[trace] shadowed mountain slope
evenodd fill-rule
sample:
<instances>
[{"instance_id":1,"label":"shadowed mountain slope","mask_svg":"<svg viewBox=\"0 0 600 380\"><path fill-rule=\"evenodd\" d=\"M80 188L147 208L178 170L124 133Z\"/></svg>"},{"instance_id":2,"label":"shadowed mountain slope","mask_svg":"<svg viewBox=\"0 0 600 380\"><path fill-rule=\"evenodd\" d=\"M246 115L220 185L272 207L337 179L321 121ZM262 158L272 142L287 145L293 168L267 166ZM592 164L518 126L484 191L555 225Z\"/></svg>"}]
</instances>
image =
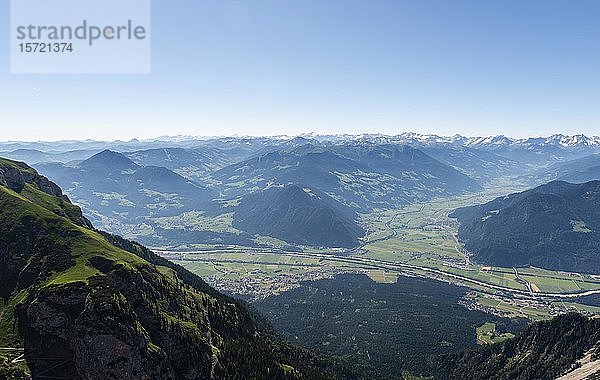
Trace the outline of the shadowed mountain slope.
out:
<instances>
[{"instance_id":1,"label":"shadowed mountain slope","mask_svg":"<svg viewBox=\"0 0 600 380\"><path fill-rule=\"evenodd\" d=\"M552 380L568 372L577 366L576 361L584 357L586 353L590 354L592 360L600 360L600 318L586 318L578 314L567 314L548 321L539 322L531 325L519 336L501 343L482 347L475 350L466 350L460 353L448 356L436 363L438 371L434 371L436 379L503 379L526 380L532 379L547 380Z\"/></svg>"},{"instance_id":2,"label":"shadowed mountain slope","mask_svg":"<svg viewBox=\"0 0 600 380\"><path fill-rule=\"evenodd\" d=\"M319 194L307 188L303 188L295 185L290 185L280 188L272 188L247 195L241 199L240 205L235 208L233 226L251 233L275 237L290 243L330 247L352 247L358 245L358 239L364 236L364 230L354 221L356 214L345 206L323 194Z\"/></svg>"},{"instance_id":3,"label":"shadowed mountain slope","mask_svg":"<svg viewBox=\"0 0 600 380\"><path fill-rule=\"evenodd\" d=\"M594 181L582 184L572 184L565 182L555 181L527 191L498 198L486 204L458 209L451 215L460 221L459 238L473 255L476 261L493 265L508 267L515 266L535 266L550 269L594 273L600 273L600 181Z\"/></svg>"}]
</instances>

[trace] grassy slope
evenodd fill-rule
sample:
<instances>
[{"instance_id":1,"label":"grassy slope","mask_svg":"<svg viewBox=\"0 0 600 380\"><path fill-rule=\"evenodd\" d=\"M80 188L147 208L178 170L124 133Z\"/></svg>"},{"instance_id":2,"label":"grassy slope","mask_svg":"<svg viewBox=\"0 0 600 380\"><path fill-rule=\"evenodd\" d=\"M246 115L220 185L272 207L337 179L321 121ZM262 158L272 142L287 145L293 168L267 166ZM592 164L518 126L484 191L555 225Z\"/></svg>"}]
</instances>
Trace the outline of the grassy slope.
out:
<instances>
[{"instance_id":1,"label":"grassy slope","mask_svg":"<svg viewBox=\"0 0 600 380\"><path fill-rule=\"evenodd\" d=\"M152 358L168 358L175 371L203 370L213 362L215 375L236 378L241 372L261 377L268 373L275 377L296 378L302 373L312 378L327 378L329 364L280 340L264 322L257 318L242 304L215 291L199 278L183 269L163 260L139 245L89 229L78 224L82 220L79 208L62 199L48 195L29 183L19 194L0 185L0 259L9 264L9 270L0 271L0 288L4 293L0 306L0 347L23 347L22 331L16 321L22 322L22 311L48 299L53 294L60 297L71 289L88 294L84 307L116 308L113 322L126 327L128 323L133 323L135 333L146 337L147 347L140 347L142 356L151 359L147 364L152 366ZM0 353L0 376L22 369L7 363L6 354ZM0 159L0 167L10 167L35 174L34 170L15 162ZM96 334L112 334L92 321L87 326L96 330ZM185 347L184 352L176 347ZM20 318L16 313L20 309Z\"/></svg>"},{"instance_id":2,"label":"grassy slope","mask_svg":"<svg viewBox=\"0 0 600 380\"><path fill-rule=\"evenodd\" d=\"M8 167L11 168L16 169L30 173L34 173L37 174L35 170L27 165L27 164L21 162L10 160L0 157L0 166Z\"/></svg>"},{"instance_id":3,"label":"grassy slope","mask_svg":"<svg viewBox=\"0 0 600 380\"><path fill-rule=\"evenodd\" d=\"M0 223L8 225L18 223L22 220L33 218L37 222L45 224L58 224L57 228L67 235L68 244L72 247L73 256L76 261L76 265L51 277L47 280L46 285L63 284L71 282L82 281L86 282L90 277L99 274L98 270L88 264L88 260L94 256L100 255L115 262L126 266L141 265L148 265L143 260L133 254L117 248L110 244L100 234L75 224L67 217L60 216L51 211L58 205L58 199L48 195L28 184L21 194L0 186L0 205L3 209L0 219Z\"/></svg>"},{"instance_id":4,"label":"grassy slope","mask_svg":"<svg viewBox=\"0 0 600 380\"><path fill-rule=\"evenodd\" d=\"M88 264L89 257L102 255L124 265L146 265L143 260L132 254L119 249L109 244L102 236L95 232L74 224L70 218L78 218L79 210L76 206L66 203L39 190L28 183L20 194L19 194L0 185L0 224L7 226L19 224L24 220L34 220L39 224L54 225L55 229L62 230L68 237L76 264L66 270L54 273L44 282L43 287L81 281L87 282L90 277L100 274L98 270ZM27 289L12 292L9 298L0 300L0 347L20 347L23 343L19 332L15 324L15 309L26 300L29 294ZM26 362L16 365L7 364L3 357L8 352L0 352L0 375L4 371L11 376L18 378L29 372ZM53 210L67 210L66 216L58 216ZM6 160L0 158L0 164L6 164Z\"/></svg>"}]
</instances>

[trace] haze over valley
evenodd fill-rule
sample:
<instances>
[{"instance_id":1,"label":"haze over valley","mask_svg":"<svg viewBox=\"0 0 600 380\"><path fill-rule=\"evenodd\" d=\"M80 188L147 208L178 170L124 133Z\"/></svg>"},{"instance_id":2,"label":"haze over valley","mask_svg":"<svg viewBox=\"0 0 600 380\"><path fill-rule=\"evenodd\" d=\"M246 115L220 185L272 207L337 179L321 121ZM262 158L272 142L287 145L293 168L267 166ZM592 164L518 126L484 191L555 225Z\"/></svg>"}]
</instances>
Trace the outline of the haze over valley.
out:
<instances>
[{"instance_id":1,"label":"haze over valley","mask_svg":"<svg viewBox=\"0 0 600 380\"><path fill-rule=\"evenodd\" d=\"M302 348L335 359L335 364L324 364L331 376L395 378L409 373L443 378L457 376L468 363L461 350L502 342L520 334L535 334L524 326L573 311L592 316L600 312L600 258L597 247L599 178L593 169L600 164L600 138L562 135L522 140L501 137L478 138L427 136L409 133L400 135L192 138L175 138L122 142L81 141L26 143L0 143L0 156L26 162L63 189L49 192L63 200L59 210L38 191L47 192L48 185L37 174L17 175L12 168L35 174L24 164L3 160L3 185L35 203L76 224L133 239L147 245L158 255L109 234L95 236L125 251L134 249L143 259L166 266L177 265L180 277L200 276L217 290L250 303L285 337ZM95 257L81 256L74 266L111 275L118 267ZM39 281L70 283L82 274L65 262L58 281L54 275L39 275ZM578 355L556 367L548 368L541 356L536 363L549 377L567 372ZM405 347L415 331L421 331L418 346ZM173 363L151 371L186 371ZM313 371L309 358L292 366ZM482 355L480 371L489 371L491 365ZM10 280L18 291L23 274ZM592 349L593 338L580 349ZM167 356L171 348L161 346ZM54 273L52 266L42 273Z\"/></svg>"},{"instance_id":2,"label":"haze over valley","mask_svg":"<svg viewBox=\"0 0 600 380\"><path fill-rule=\"evenodd\" d=\"M11 0L0 6L6 28L1 28L0 75L0 380L600 380L600 1L471 0L209 1ZM34 39L29 30L45 30L49 40Z\"/></svg>"}]
</instances>

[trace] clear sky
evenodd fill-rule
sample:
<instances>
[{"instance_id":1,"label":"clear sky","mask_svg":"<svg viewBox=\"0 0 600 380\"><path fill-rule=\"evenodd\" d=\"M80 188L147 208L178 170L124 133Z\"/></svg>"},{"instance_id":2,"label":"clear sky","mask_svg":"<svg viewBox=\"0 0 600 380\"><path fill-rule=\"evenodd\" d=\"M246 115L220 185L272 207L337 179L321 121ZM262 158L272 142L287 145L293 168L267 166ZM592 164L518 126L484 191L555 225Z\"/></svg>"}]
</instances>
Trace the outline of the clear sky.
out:
<instances>
[{"instance_id":1,"label":"clear sky","mask_svg":"<svg viewBox=\"0 0 600 380\"><path fill-rule=\"evenodd\" d=\"M152 0L152 75L11 75L9 51L9 0L0 1L0 140L115 139L145 138L166 135L258 135L316 133L375 133L396 134L408 130L422 133L479 135L502 134L516 137L562 133L600 134L600 1L476 0L413 0L267 0L240 2L217 0Z\"/></svg>"}]
</instances>

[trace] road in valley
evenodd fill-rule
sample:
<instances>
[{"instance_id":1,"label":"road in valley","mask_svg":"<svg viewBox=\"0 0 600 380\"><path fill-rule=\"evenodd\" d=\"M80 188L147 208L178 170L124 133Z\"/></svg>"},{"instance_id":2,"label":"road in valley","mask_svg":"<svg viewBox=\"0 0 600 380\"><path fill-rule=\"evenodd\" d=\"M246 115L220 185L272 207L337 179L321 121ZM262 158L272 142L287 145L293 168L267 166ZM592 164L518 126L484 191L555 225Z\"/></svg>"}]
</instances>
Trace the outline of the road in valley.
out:
<instances>
[{"instance_id":1,"label":"road in valley","mask_svg":"<svg viewBox=\"0 0 600 380\"><path fill-rule=\"evenodd\" d=\"M600 294L600 289L568 293L533 292L530 290L521 290L484 282L461 275L434 268L404 263L368 258L364 257L329 254L277 251L274 250L269 252L265 251L255 252L250 253L257 255L274 255L272 254L291 256L302 258L325 260L330 261L349 264L359 267L382 269L401 272L408 272L413 275L418 275L420 274L438 279L441 277L446 279L475 285L495 291L499 291L523 298L537 299L544 298L569 299L592 295L596 294ZM163 251L158 253L165 258L176 261L227 262L243 262L252 263L255 261L233 260L224 260L209 258L203 258L195 252L175 252ZM285 263L269 262L273 264L287 265ZM268 261L259 261L266 263ZM425 273L414 273L419 272Z\"/></svg>"},{"instance_id":2,"label":"road in valley","mask_svg":"<svg viewBox=\"0 0 600 380\"><path fill-rule=\"evenodd\" d=\"M398 233L396 228L391 225L399 215L416 214L423 212L426 204L422 204L420 209L402 212L390 218L383 224L389 232L386 236L365 242L357 247L346 251L342 254L309 253L305 252L286 251L277 249L262 249L231 247L220 249L182 252L174 251L155 251L166 258L175 261L231 262L231 259L202 258L203 254L221 254L232 252L256 255L283 255L316 259L348 264L364 269L381 269L437 279L441 279L462 285L471 284L495 292L499 291L515 297L529 299L569 299L592 295L600 293L600 289L574 292L556 293L534 291L530 282L520 277L517 268L512 268L518 282L524 285L528 290L517 289L495 284L483 282L463 275L440 269L394 261L381 260L360 256L366 245L391 239L397 237ZM460 249L460 243L455 232L447 228L443 230L454 238L456 252L465 257L466 265L470 264L469 254ZM256 261L236 259L232 262L256 263ZM270 262L266 260L260 260L264 263L288 265L284 263ZM475 195L465 199L481 197L481 195ZM572 273L575 275L584 276L579 273ZM428 204L439 202L433 201Z\"/></svg>"}]
</instances>

